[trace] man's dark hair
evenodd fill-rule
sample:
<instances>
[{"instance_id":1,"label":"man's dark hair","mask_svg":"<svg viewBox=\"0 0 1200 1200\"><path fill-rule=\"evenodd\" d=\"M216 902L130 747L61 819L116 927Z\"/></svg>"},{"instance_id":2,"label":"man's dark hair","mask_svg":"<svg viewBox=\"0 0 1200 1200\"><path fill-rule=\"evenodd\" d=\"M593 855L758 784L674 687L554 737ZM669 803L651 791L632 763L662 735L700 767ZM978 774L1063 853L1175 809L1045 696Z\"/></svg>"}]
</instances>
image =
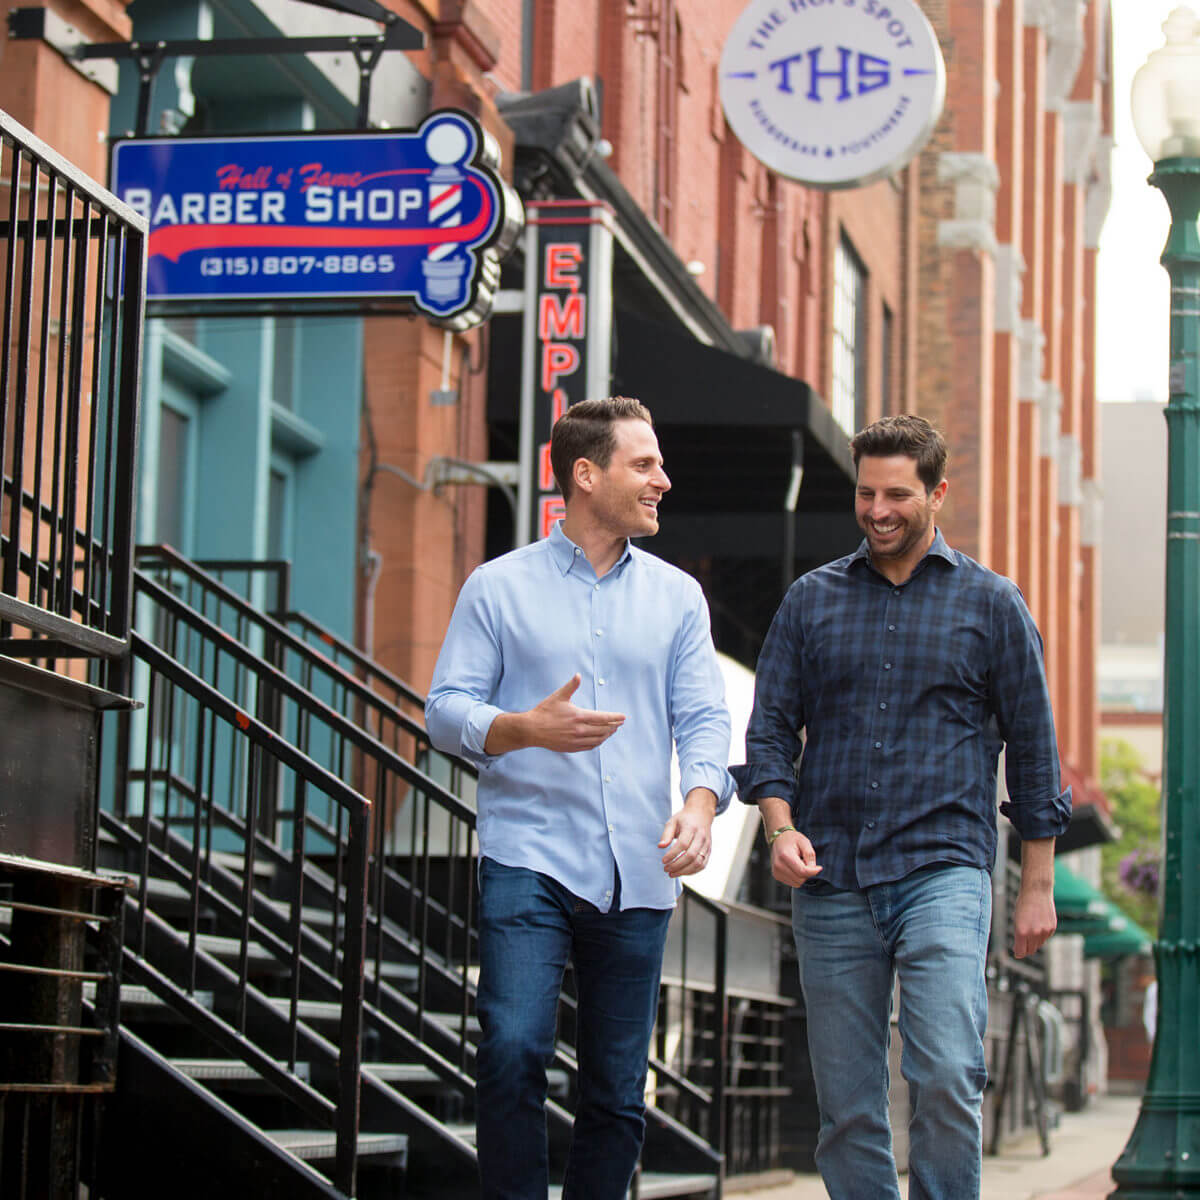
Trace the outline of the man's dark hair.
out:
<instances>
[{"instance_id":1,"label":"man's dark hair","mask_svg":"<svg viewBox=\"0 0 1200 1200\"><path fill-rule=\"evenodd\" d=\"M902 455L915 459L918 476L929 494L945 477L947 458L947 446L941 434L926 418L909 414L902 414L883 418L867 426L851 439L850 445L856 470L861 458Z\"/></svg>"},{"instance_id":2,"label":"man's dark hair","mask_svg":"<svg viewBox=\"0 0 1200 1200\"><path fill-rule=\"evenodd\" d=\"M614 422L632 419L642 420L654 426L649 410L638 400L621 396L595 400L585 400L570 406L554 424L551 437L551 463L554 475L564 499L568 499L571 493L573 466L578 459L585 458L603 469L609 465L615 446Z\"/></svg>"}]
</instances>

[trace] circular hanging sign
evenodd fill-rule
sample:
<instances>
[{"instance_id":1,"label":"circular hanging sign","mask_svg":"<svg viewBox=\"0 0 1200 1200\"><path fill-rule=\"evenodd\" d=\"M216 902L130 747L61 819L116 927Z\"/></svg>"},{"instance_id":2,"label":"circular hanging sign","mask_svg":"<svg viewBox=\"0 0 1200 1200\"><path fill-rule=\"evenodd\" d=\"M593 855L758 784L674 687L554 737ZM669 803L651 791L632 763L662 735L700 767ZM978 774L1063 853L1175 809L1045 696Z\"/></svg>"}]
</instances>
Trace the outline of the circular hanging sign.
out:
<instances>
[{"instance_id":1,"label":"circular hanging sign","mask_svg":"<svg viewBox=\"0 0 1200 1200\"><path fill-rule=\"evenodd\" d=\"M843 188L863 185L891 173L914 158L940 118L945 96L945 67L934 31L914 0L751 0L726 40L720 64L720 93L724 112L736 136L755 157L778 174L820 188Z\"/></svg>"}]
</instances>

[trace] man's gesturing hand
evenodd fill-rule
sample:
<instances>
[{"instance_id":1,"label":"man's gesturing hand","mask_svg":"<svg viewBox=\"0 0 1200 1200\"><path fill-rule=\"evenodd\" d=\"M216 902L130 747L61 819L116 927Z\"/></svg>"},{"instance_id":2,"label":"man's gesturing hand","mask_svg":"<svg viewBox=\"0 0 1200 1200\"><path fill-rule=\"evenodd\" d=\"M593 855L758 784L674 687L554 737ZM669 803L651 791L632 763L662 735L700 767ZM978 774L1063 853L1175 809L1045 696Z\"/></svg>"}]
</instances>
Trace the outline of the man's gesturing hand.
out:
<instances>
[{"instance_id":1,"label":"man's gesturing hand","mask_svg":"<svg viewBox=\"0 0 1200 1200\"><path fill-rule=\"evenodd\" d=\"M493 721L484 747L489 754L501 754L518 749L536 747L564 753L573 753L593 749L609 738L625 721L624 714L595 711L574 706L570 699L580 685L581 678L578 673L528 712L502 714Z\"/></svg>"}]
</instances>

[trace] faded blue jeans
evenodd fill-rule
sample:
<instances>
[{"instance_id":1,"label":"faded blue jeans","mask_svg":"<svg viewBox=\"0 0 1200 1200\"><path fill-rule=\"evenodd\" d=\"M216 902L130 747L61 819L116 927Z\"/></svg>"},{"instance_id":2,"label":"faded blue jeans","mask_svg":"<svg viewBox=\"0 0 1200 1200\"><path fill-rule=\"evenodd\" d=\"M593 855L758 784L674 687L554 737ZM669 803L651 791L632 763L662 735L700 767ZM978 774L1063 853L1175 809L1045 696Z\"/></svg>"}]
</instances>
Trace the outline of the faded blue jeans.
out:
<instances>
[{"instance_id":1,"label":"faded blue jeans","mask_svg":"<svg viewBox=\"0 0 1200 1200\"><path fill-rule=\"evenodd\" d=\"M558 1000L567 957L573 961L577 988L578 1101L563 1193L564 1200L625 1200L644 1137L644 1097L649 1043L657 1012L662 958L671 910L641 909L618 910L619 880L611 912L602 913L544 874L483 859L480 864L480 974L476 1009L483 1030L477 1058L477 1148L483 1200L546 1200L549 1180L546 1117L547 1069L553 1058Z\"/></svg>"},{"instance_id":2,"label":"faded blue jeans","mask_svg":"<svg viewBox=\"0 0 1200 1200\"><path fill-rule=\"evenodd\" d=\"M821 1117L816 1162L832 1200L898 1200L899 1193L888 1118L888 1043L894 974L900 975L901 1068L910 1093L909 1200L975 1200L979 1196L982 1149L982 1096L987 1076L984 1053L987 1006L985 963L991 913L991 882L987 871L946 865L922 869L900 880L853 892L809 885L793 891L793 925L808 1022L808 1040Z\"/></svg>"}]
</instances>

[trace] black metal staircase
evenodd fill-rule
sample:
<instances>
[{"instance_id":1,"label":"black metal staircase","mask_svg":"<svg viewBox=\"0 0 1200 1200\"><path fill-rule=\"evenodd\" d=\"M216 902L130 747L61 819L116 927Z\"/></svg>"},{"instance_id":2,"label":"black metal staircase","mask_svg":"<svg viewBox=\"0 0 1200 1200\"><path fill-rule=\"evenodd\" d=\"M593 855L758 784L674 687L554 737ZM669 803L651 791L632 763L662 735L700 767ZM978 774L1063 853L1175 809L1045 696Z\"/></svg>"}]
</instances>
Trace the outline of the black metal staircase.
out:
<instances>
[{"instance_id":1,"label":"black metal staircase","mask_svg":"<svg viewBox=\"0 0 1200 1200\"><path fill-rule=\"evenodd\" d=\"M168 549L141 551L135 579L136 625L154 634L153 642L134 634L131 683L146 708L113 722L105 737L102 828L109 862L131 878L125 979L155 999L127 1020L180 1092L213 1096L263 1139L263 1186L304 1156L346 1194L387 1194L402 1172L407 1195L469 1196L474 1191L473 1111L475 950L473 769L430 748L422 723L401 706L419 698L361 659L347 669L310 644L311 621L296 633ZM651 1068L661 1106L652 1108L639 1196L720 1195L725 1094L725 983L694 953L691 979L676 975L664 986L664 1027ZM548 1113L559 1158L567 1143L576 1066L571 1039L574 1002L568 979ZM714 925L707 938L719 943L724 913L690 891L680 909ZM359 1138L350 1133L354 1070L362 1080ZM347 651L317 629L321 649ZM687 1036L666 1036L667 1023Z\"/></svg>"}]
</instances>

